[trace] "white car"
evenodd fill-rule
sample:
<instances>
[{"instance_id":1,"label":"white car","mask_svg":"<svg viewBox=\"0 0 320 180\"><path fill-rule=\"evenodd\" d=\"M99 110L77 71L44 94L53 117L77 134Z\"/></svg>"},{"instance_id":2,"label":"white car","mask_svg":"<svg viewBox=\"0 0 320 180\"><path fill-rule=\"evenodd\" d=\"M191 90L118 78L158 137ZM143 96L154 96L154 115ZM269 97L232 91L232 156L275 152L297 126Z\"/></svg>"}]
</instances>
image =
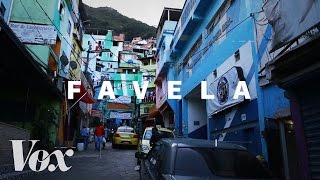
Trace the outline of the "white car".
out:
<instances>
[{"instance_id":1,"label":"white car","mask_svg":"<svg viewBox=\"0 0 320 180\"><path fill-rule=\"evenodd\" d=\"M152 134L152 128L154 127L147 127L144 132L142 138L139 142L138 151L141 151L147 154L149 152L150 148L150 141ZM173 138L175 137L173 131L170 130L170 129L158 127L157 126L158 130L159 135L160 133L161 138Z\"/></svg>"}]
</instances>

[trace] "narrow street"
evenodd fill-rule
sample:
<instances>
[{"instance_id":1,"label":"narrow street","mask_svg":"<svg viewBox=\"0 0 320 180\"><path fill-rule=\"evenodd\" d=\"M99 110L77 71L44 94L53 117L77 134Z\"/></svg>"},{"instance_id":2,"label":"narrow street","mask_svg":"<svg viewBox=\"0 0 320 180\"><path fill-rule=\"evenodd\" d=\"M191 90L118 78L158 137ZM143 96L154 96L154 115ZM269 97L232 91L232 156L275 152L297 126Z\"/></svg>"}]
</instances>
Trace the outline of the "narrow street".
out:
<instances>
[{"instance_id":1,"label":"narrow street","mask_svg":"<svg viewBox=\"0 0 320 180\"><path fill-rule=\"evenodd\" d=\"M50 180L63 179L67 177L70 179L78 180L103 179L108 179L135 180L139 179L139 173L133 169L136 164L136 160L134 156L135 150L127 147L118 149L112 149L111 143L107 143L105 149L101 151L101 159L98 151L94 151L94 143L90 143L88 151L75 152L75 155L67 160L66 161L67 165L73 167L67 172L56 171L48 175L48 172L45 172L38 174L31 179L40 180Z\"/></svg>"}]
</instances>

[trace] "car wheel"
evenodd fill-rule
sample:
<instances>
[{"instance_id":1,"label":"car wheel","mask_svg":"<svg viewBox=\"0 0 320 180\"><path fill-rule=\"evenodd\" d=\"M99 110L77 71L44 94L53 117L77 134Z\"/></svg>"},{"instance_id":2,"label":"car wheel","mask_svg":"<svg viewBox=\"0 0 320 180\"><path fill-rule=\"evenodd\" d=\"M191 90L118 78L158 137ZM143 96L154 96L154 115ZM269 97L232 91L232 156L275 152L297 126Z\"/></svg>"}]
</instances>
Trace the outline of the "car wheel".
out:
<instances>
[{"instance_id":1,"label":"car wheel","mask_svg":"<svg viewBox=\"0 0 320 180\"><path fill-rule=\"evenodd\" d=\"M116 147L116 145L112 143L112 148L115 149Z\"/></svg>"}]
</instances>

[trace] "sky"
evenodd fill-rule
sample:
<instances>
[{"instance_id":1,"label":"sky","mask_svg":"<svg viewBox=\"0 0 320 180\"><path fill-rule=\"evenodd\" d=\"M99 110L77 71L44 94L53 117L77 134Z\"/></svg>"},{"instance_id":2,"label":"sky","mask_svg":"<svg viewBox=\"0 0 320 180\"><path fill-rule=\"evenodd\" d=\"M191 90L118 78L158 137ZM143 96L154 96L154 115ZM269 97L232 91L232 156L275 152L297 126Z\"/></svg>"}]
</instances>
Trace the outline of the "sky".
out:
<instances>
[{"instance_id":1,"label":"sky","mask_svg":"<svg viewBox=\"0 0 320 180\"><path fill-rule=\"evenodd\" d=\"M84 3L92 7L105 7L107 6L117 10L120 13L126 16L143 22L149 25L157 27L164 7L174 8L178 8L182 9L184 4L185 0L83 0L83 4Z\"/></svg>"}]
</instances>

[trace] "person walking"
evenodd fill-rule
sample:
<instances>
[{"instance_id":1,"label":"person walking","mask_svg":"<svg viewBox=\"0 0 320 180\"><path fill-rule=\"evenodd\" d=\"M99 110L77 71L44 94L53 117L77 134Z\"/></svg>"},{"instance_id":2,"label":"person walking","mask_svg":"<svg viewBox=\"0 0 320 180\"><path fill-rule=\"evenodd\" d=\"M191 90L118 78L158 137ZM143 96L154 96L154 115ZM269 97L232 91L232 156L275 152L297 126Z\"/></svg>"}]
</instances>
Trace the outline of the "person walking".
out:
<instances>
[{"instance_id":1,"label":"person walking","mask_svg":"<svg viewBox=\"0 0 320 180\"><path fill-rule=\"evenodd\" d=\"M105 134L103 124L100 122L96 128L95 131L95 150L99 151L100 149L100 147L103 142L102 143L102 138L104 135Z\"/></svg>"},{"instance_id":2,"label":"person walking","mask_svg":"<svg viewBox=\"0 0 320 180\"><path fill-rule=\"evenodd\" d=\"M153 147L156 142L160 140L160 136L158 130L158 128L157 127L153 127L152 130L152 135L150 141L150 146Z\"/></svg>"},{"instance_id":3,"label":"person walking","mask_svg":"<svg viewBox=\"0 0 320 180\"><path fill-rule=\"evenodd\" d=\"M89 137L89 128L88 128L85 126L84 125L80 132L81 135L84 140L84 149L87 150L88 149Z\"/></svg>"}]
</instances>

